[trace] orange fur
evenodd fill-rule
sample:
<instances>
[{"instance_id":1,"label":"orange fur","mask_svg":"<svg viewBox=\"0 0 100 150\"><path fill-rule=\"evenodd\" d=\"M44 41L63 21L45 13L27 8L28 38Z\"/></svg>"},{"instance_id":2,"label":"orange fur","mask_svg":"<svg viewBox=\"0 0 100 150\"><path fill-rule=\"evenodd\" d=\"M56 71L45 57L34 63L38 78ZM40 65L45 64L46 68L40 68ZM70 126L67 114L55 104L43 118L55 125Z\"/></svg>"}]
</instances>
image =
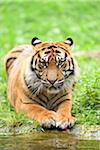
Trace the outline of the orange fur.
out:
<instances>
[{"instance_id":1,"label":"orange fur","mask_svg":"<svg viewBox=\"0 0 100 150\"><path fill-rule=\"evenodd\" d=\"M71 50L71 46L62 42L55 43L51 42L53 43L41 43L34 46L32 45L24 45L17 47L9 52L6 57L5 59L5 63L8 80L8 97L13 107L15 107L16 111L19 112L24 112L29 118L37 120L43 127L47 127L48 128L53 126L59 128L64 129L68 127L73 126L75 119L71 114L72 102L72 88L76 81L78 72L78 67L74 58L73 57ZM64 79L65 70L64 72L65 67L68 71L68 67L70 68L74 67L74 74L68 73L68 78ZM67 55L67 57L65 61L59 61L60 57L65 57L65 52ZM45 62L40 62L40 59L44 58L48 60L45 60ZM52 84L56 85L54 86L56 87L50 85ZM33 68L34 70L32 70L32 66ZM33 63L32 61L33 58Z\"/></svg>"}]
</instances>

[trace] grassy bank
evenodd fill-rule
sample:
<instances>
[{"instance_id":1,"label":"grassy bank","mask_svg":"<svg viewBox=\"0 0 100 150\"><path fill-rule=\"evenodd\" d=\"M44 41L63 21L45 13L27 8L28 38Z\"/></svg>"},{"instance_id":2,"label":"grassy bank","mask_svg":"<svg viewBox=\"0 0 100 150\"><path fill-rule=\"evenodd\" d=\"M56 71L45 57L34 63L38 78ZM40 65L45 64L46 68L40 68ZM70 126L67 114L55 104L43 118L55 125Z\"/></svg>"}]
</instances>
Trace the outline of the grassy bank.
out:
<instances>
[{"instance_id":1,"label":"grassy bank","mask_svg":"<svg viewBox=\"0 0 100 150\"><path fill-rule=\"evenodd\" d=\"M35 128L38 124L33 122L27 119L22 115L16 114L14 110L10 105L7 99L6 93L7 85L6 79L3 62L4 57L7 52L13 47L17 45L26 43L30 43L33 36L37 36L44 41L51 41L49 40L57 41L61 41L65 40L69 36L73 38L75 42L74 52L80 51L82 50L86 52L86 54L89 50L92 54L92 50L100 50L99 47L100 18L99 14L100 10L100 2L94 1L85 1L78 0L77 3L73 0L69 2L65 0L36 0L27 2L27 1L23 2L21 0L17 2L5 1L6 2L1 1L0 4L0 128L12 126L10 127L20 126L23 124L32 124ZM99 58L86 58L82 56L77 58L78 62L80 66L81 75L78 83L77 84L73 98L73 113L77 118L77 124L96 125L100 124L99 111L100 101L99 103L100 97L100 87L99 89L100 81L100 62Z\"/></svg>"}]
</instances>

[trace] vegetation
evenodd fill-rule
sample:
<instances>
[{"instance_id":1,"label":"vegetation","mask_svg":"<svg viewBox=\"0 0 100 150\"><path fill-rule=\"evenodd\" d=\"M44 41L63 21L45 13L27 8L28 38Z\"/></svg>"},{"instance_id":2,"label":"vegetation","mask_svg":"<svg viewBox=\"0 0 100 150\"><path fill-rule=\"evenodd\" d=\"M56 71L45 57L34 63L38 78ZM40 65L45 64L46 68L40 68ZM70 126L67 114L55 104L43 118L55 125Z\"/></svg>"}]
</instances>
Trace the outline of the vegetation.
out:
<instances>
[{"instance_id":1,"label":"vegetation","mask_svg":"<svg viewBox=\"0 0 100 150\"><path fill-rule=\"evenodd\" d=\"M99 59L95 58L93 59L81 57L81 58L78 59L78 61L80 65L81 70L81 74L80 79L76 86L75 92L74 93L74 97L73 112L77 118L77 122L82 124L86 124L91 125L100 124L100 116L99 118L100 110L99 111L100 103L100 76L99 78L100 69L98 65L100 64Z\"/></svg>"},{"instance_id":2,"label":"vegetation","mask_svg":"<svg viewBox=\"0 0 100 150\"><path fill-rule=\"evenodd\" d=\"M23 124L32 124L35 128L37 124L35 124L24 116L20 114L16 114L14 110L10 105L7 99L7 84L5 72L3 63L5 54L12 48L20 44L30 43L32 37L36 36L45 41L61 41L65 40L69 36L73 38L75 42L74 52L81 51L86 51L84 52L90 51L92 55L92 50L99 50L99 35L100 27L99 29L100 21L100 14L99 16L100 8L100 1L96 1L84 0L85 1L78 0L77 3L73 0L46 0L20 1L22 0L16 1L10 1L0 1L0 128L4 127L11 127L20 126ZM77 123L80 124L96 125L100 124L99 111L100 101L100 90L99 86L100 84L100 60L97 58L91 58L81 56L77 58L80 68L81 75L76 87L73 98L74 98L73 103L73 113L77 118Z\"/></svg>"}]
</instances>

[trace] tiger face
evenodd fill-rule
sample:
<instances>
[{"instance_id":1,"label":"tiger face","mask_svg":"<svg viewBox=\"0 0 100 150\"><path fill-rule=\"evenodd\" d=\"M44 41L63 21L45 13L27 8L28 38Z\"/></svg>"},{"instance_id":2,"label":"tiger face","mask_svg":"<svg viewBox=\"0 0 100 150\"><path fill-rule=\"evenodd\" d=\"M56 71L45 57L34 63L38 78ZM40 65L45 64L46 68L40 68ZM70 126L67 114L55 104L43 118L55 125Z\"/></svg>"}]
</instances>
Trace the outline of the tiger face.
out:
<instances>
[{"instance_id":1,"label":"tiger face","mask_svg":"<svg viewBox=\"0 0 100 150\"><path fill-rule=\"evenodd\" d=\"M68 38L65 42L53 43L43 43L37 38L33 38L32 41L33 49L34 53L32 57L31 64L31 70L36 73L35 74L37 79L34 81L38 80L37 81L36 83L39 90L43 89L47 90L48 93L58 93L58 92L67 88L69 88L69 86L72 86L73 79L75 76L75 70L76 68L74 60L71 54L71 49L73 42L74 41L70 38Z\"/></svg>"}]
</instances>

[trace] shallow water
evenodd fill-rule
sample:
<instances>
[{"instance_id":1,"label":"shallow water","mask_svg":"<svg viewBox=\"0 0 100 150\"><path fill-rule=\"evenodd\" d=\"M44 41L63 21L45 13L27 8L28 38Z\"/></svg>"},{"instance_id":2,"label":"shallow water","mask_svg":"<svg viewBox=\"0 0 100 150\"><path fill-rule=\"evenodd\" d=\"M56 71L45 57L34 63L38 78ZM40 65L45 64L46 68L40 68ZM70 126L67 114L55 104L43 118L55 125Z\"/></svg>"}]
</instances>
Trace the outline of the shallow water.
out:
<instances>
[{"instance_id":1,"label":"shallow water","mask_svg":"<svg viewBox=\"0 0 100 150\"><path fill-rule=\"evenodd\" d=\"M100 150L100 141L98 140L83 140L78 137L74 135L68 134L65 132L55 132L47 131L45 132L37 132L30 134L22 135L4 136L0 136L0 150L55 150L59 149L63 150L67 149L65 150Z\"/></svg>"}]
</instances>

